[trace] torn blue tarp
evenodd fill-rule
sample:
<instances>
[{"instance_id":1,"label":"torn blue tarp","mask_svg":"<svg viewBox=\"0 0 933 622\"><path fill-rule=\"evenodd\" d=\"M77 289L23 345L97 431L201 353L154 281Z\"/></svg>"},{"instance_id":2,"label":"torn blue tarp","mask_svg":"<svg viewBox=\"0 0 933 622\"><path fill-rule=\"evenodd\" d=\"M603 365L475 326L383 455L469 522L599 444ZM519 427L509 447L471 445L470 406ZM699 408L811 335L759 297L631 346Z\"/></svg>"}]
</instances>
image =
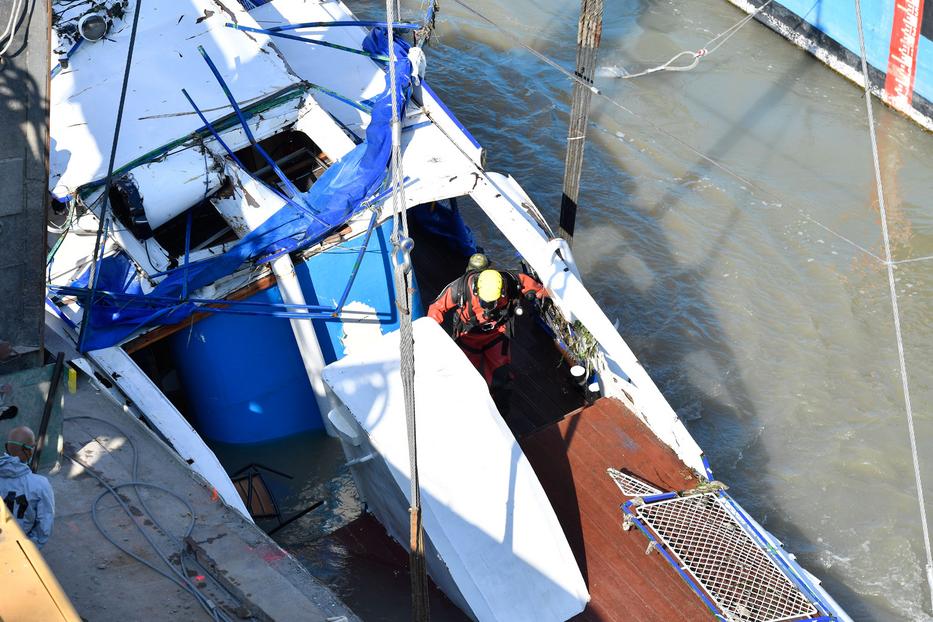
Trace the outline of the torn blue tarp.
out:
<instances>
[{"instance_id":1,"label":"torn blue tarp","mask_svg":"<svg viewBox=\"0 0 933 622\"><path fill-rule=\"evenodd\" d=\"M173 269L149 294L143 294L137 277L133 278L129 261L122 253L99 261L97 291L134 294L135 299L129 301L122 297L119 303L104 295L94 300L84 342L85 351L115 345L142 327L178 323L196 310L210 310L182 300L184 290L192 292L234 272L246 262L285 251L291 251L311 245L342 224L360 210L365 200L377 194L383 186L391 153L391 119L392 109L389 76L387 71L385 92L374 102L365 140L328 169L302 198L314 213L314 218L291 205L286 205L225 253ZM403 113L410 94L411 64L407 56L410 45L397 37L394 42L396 58L396 78L399 112ZM363 41L363 49L375 53L388 54L387 32L377 27ZM87 275L74 284L80 287L88 287Z\"/></svg>"}]
</instances>

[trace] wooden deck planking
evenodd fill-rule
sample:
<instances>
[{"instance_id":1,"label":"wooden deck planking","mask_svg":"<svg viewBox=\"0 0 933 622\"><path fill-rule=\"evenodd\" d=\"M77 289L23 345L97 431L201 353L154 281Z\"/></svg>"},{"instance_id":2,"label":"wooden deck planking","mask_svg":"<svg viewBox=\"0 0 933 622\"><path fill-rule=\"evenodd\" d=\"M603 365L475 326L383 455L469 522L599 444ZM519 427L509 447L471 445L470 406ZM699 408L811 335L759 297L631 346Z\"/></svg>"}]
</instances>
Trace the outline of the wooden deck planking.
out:
<instances>
[{"instance_id":1,"label":"wooden deck planking","mask_svg":"<svg viewBox=\"0 0 933 622\"><path fill-rule=\"evenodd\" d=\"M627 499L605 472L609 466L625 470L665 490L681 490L693 487L697 482L696 478L668 447L659 441L641 421L618 401L604 398L592 405L570 414L557 423L521 439L522 448L536 472L557 514L589 587L592 600L585 611L574 619L579 622L604 622L698 620L712 620L713 616L703 603L659 553L645 554L648 541L636 528L626 533L621 527L623 515L620 506Z\"/></svg>"}]
</instances>

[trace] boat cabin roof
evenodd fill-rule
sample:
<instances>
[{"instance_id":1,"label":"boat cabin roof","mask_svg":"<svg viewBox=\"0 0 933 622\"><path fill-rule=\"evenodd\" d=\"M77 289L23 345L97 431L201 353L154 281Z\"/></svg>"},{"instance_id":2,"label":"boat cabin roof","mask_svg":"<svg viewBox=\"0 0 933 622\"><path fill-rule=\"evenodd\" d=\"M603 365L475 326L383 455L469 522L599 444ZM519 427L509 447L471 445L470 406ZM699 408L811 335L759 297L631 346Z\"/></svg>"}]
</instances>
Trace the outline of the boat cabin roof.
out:
<instances>
[{"instance_id":1,"label":"boat cabin roof","mask_svg":"<svg viewBox=\"0 0 933 622\"><path fill-rule=\"evenodd\" d=\"M259 101L300 82L264 35L240 32L225 26L228 21L258 27L254 19L234 2L222 4L208 0L177 0L170 3L152 2L142 4L115 164L117 169L165 144L196 131L202 125L181 91L183 87L211 120L233 111L198 50L202 45L242 106ZM50 188L58 198L72 193L85 184L106 177L132 25L134 2L123 17L116 19L105 38L96 42L84 41L52 80L50 99ZM69 47L63 33L81 14L55 2L57 30L53 31L53 50Z\"/></svg>"}]
</instances>

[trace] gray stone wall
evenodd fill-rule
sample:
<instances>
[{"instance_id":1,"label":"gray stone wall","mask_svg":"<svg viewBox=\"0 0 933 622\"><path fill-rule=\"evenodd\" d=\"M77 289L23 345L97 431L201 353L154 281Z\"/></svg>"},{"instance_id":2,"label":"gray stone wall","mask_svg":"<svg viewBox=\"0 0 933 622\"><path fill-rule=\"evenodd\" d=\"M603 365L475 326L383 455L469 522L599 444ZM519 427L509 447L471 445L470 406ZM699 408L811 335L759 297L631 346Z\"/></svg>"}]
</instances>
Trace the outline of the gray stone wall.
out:
<instances>
[{"instance_id":1,"label":"gray stone wall","mask_svg":"<svg viewBox=\"0 0 933 622\"><path fill-rule=\"evenodd\" d=\"M19 353L33 350L33 354L23 354L17 364L4 364L1 371L10 371L11 366L26 367L40 364L44 321L44 296L46 241L48 165L49 11L48 0L30 0L17 18L17 28L10 47L0 60L0 205L0 341L10 342ZM0 0L0 27L7 23L14 3L10 0Z\"/></svg>"}]
</instances>

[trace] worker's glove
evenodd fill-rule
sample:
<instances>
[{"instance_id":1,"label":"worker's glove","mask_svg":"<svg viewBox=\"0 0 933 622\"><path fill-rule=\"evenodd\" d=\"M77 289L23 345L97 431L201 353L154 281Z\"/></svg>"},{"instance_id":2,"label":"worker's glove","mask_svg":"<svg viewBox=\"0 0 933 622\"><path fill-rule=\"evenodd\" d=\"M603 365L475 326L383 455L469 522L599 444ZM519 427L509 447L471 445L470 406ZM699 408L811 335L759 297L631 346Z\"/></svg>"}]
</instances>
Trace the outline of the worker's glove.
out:
<instances>
[{"instance_id":1,"label":"worker's glove","mask_svg":"<svg viewBox=\"0 0 933 622\"><path fill-rule=\"evenodd\" d=\"M547 314L549 310L553 307L553 302L551 298L547 296L541 299L540 304L541 314Z\"/></svg>"}]
</instances>

